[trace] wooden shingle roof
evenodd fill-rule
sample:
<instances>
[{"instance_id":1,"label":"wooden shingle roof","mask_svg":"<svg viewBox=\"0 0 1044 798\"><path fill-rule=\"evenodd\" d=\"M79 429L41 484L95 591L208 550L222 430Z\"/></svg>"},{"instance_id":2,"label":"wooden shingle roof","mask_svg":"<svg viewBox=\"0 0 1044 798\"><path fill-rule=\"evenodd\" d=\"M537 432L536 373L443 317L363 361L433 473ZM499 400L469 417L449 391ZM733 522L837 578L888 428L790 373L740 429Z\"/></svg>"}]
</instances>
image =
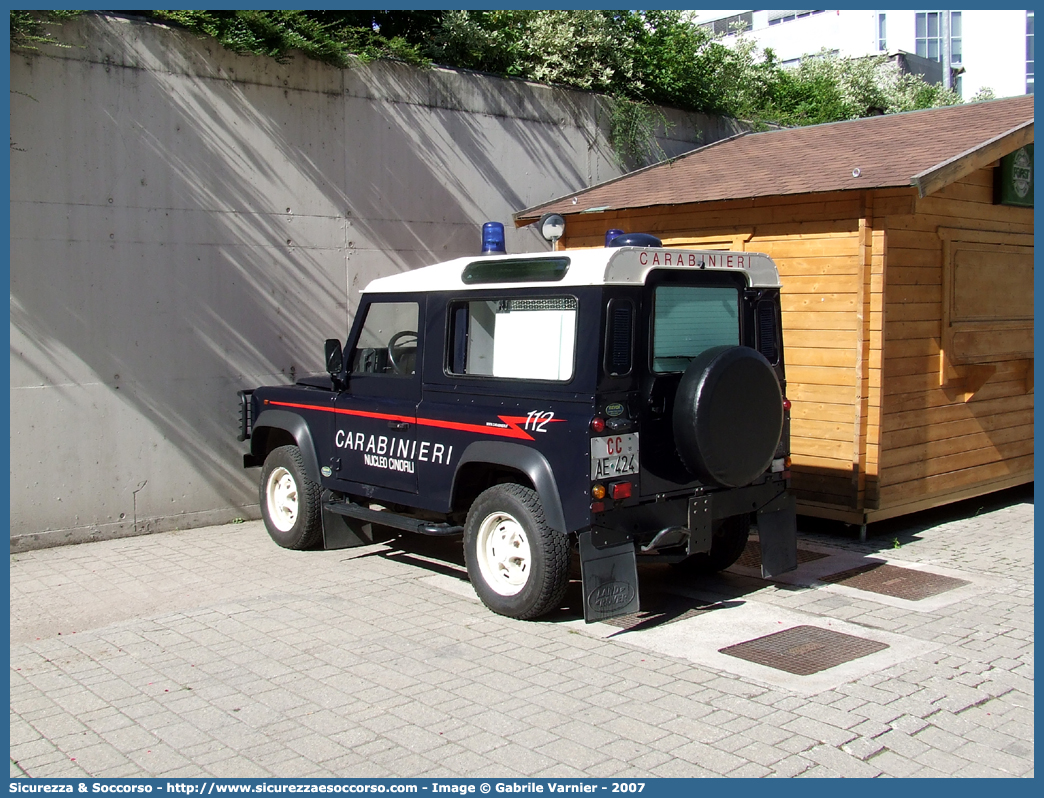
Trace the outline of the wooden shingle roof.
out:
<instances>
[{"instance_id":1,"label":"wooden shingle roof","mask_svg":"<svg viewBox=\"0 0 1044 798\"><path fill-rule=\"evenodd\" d=\"M1033 140L1033 94L1020 97L805 127L743 134L703 147L669 162L664 162L514 214L516 225L526 225L548 212L568 214L770 196L907 186L914 186L923 197Z\"/></svg>"}]
</instances>

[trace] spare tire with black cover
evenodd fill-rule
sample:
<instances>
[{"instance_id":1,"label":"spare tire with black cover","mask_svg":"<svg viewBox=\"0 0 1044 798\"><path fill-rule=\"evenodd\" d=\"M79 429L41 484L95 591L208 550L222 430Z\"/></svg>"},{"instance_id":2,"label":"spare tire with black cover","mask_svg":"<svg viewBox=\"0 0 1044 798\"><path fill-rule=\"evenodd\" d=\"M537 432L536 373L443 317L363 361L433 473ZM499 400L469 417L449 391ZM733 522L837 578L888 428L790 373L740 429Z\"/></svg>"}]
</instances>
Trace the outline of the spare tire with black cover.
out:
<instances>
[{"instance_id":1,"label":"spare tire with black cover","mask_svg":"<svg viewBox=\"0 0 1044 798\"><path fill-rule=\"evenodd\" d=\"M673 422L678 454L688 470L701 481L726 488L733 488L748 485L769 467L782 433L783 419L782 393L776 375L766 358L753 348L742 346L721 346L708 349L693 359L681 379L675 398Z\"/></svg>"}]
</instances>

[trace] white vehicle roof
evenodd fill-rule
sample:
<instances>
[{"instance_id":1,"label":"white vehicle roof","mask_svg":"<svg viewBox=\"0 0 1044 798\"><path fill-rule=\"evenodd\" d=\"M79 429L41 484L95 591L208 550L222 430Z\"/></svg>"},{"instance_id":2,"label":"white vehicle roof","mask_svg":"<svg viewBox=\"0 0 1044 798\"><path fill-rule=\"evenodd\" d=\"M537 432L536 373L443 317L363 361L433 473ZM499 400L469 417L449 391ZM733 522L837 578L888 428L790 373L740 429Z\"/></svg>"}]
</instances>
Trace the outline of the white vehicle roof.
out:
<instances>
[{"instance_id":1,"label":"white vehicle roof","mask_svg":"<svg viewBox=\"0 0 1044 798\"><path fill-rule=\"evenodd\" d=\"M749 287L779 288L780 284L778 271L773 261L765 254L731 251L660 248L616 247L595 249L464 257L374 280L364 289L364 293L400 293L475 290L494 288L553 288L606 285L643 285L650 271L657 269L701 271L743 272ZM560 279L546 280L464 281L464 274L467 267L477 263L488 264L488 274L496 275L495 263L501 261L546 260L550 258L567 258L570 264Z\"/></svg>"}]
</instances>

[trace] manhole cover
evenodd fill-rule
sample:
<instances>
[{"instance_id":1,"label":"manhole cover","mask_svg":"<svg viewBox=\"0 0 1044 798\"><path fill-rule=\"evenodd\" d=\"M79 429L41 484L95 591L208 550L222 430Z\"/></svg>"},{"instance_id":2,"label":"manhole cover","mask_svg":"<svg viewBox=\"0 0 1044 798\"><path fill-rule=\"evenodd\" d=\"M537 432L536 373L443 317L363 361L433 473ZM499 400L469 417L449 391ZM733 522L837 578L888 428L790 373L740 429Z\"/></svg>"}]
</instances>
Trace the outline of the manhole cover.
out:
<instances>
[{"instance_id":1,"label":"manhole cover","mask_svg":"<svg viewBox=\"0 0 1044 798\"><path fill-rule=\"evenodd\" d=\"M737 561L736 565L753 568L761 568L761 555L760 544L755 541L749 541L746 545L744 552ZM829 555L799 548L797 551L797 562L800 564L823 558Z\"/></svg>"},{"instance_id":2,"label":"manhole cover","mask_svg":"<svg viewBox=\"0 0 1044 798\"><path fill-rule=\"evenodd\" d=\"M803 625L721 649L721 653L797 675L810 675L877 652L887 648L887 644L817 627Z\"/></svg>"},{"instance_id":3,"label":"manhole cover","mask_svg":"<svg viewBox=\"0 0 1044 798\"><path fill-rule=\"evenodd\" d=\"M634 631L673 623L710 612L720 607L720 604L708 605L692 599L664 593L643 593L641 597L642 609L637 612L604 620L604 623L629 631Z\"/></svg>"},{"instance_id":4,"label":"manhole cover","mask_svg":"<svg viewBox=\"0 0 1044 798\"><path fill-rule=\"evenodd\" d=\"M880 563L873 563L819 578L823 582L832 583L912 601L918 601L969 584L966 580Z\"/></svg>"}]
</instances>

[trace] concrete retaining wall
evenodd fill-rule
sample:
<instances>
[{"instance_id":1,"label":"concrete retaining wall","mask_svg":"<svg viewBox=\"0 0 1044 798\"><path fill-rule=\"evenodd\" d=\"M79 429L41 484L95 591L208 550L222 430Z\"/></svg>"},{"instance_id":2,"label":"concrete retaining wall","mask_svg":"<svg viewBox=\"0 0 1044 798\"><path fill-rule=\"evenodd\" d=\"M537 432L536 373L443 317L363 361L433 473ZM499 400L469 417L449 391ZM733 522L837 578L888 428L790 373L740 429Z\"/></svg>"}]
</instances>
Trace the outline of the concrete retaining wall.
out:
<instances>
[{"instance_id":1,"label":"concrete retaining wall","mask_svg":"<svg viewBox=\"0 0 1044 798\"><path fill-rule=\"evenodd\" d=\"M321 370L323 339L345 336L359 289L375 277L478 251L480 224L488 220L508 221L514 211L620 174L608 144L605 104L598 96L461 72L378 63L342 71L299 57L284 65L268 58L236 56L208 40L160 26L92 15L65 24L60 39L74 46L11 55L11 524L12 550L217 523L257 515L256 472L240 468L244 445L237 442L237 390ZM669 156L738 132L733 122L668 112L675 125L659 142ZM534 231L508 225L508 251L532 251L547 247Z\"/></svg>"}]
</instances>

